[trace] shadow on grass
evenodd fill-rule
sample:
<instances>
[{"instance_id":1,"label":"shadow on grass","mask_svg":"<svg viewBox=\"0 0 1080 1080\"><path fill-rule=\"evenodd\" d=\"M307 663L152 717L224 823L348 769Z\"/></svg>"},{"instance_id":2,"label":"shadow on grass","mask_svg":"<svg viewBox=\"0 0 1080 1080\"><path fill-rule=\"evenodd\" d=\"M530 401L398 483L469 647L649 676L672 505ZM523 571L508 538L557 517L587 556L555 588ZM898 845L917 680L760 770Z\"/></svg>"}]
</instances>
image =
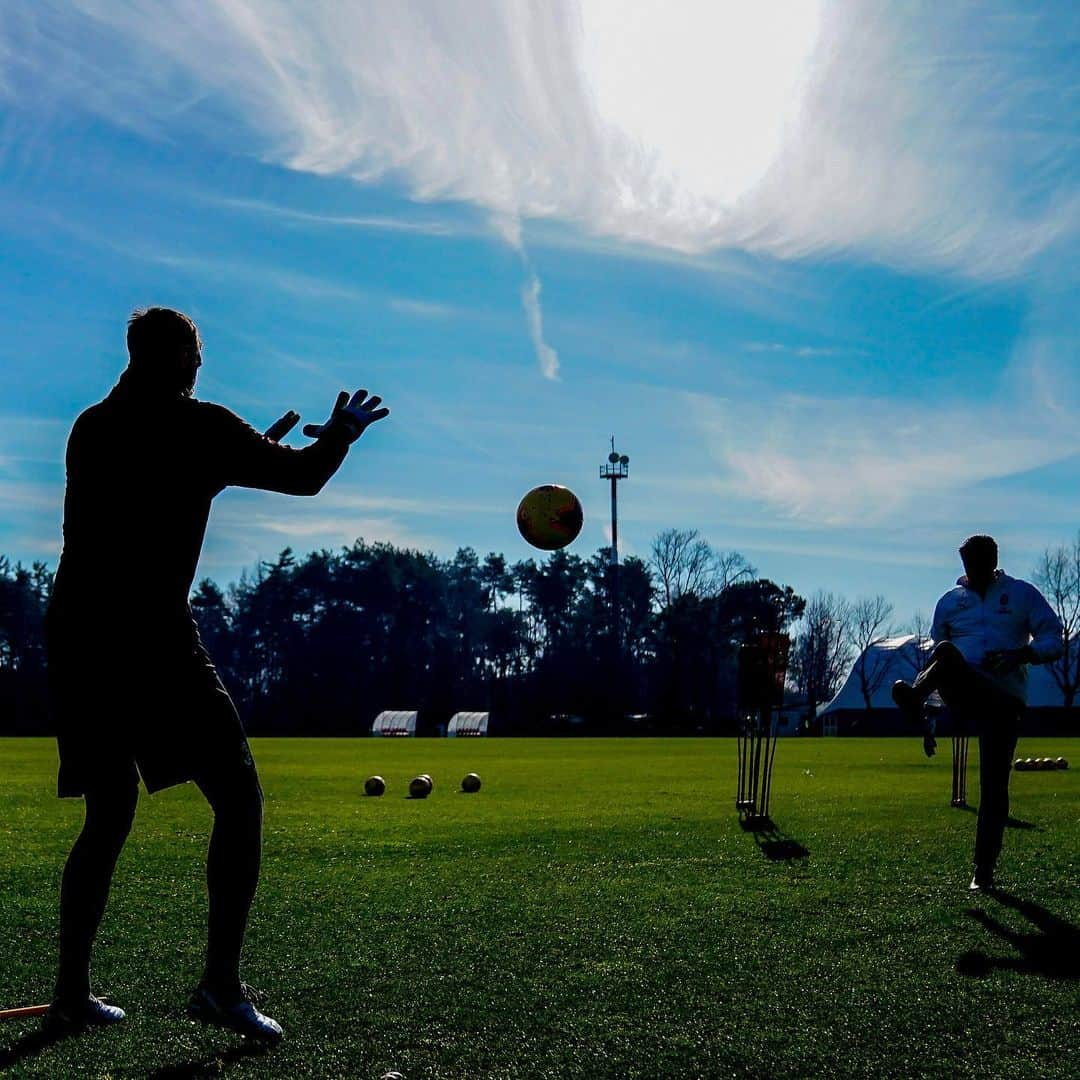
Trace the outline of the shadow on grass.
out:
<instances>
[{"instance_id":1,"label":"shadow on grass","mask_svg":"<svg viewBox=\"0 0 1080 1080\"><path fill-rule=\"evenodd\" d=\"M994 934L1018 950L1019 955L1004 957L990 956L979 950L965 952L956 960L956 972L971 977L985 977L995 970L1009 970L1055 979L1080 980L1080 929L1053 914L1041 906L1001 890L993 890L986 895L1023 915L1037 932L1020 933L1010 929L981 909L969 909L968 914Z\"/></svg>"},{"instance_id":2,"label":"shadow on grass","mask_svg":"<svg viewBox=\"0 0 1080 1080\"><path fill-rule=\"evenodd\" d=\"M0 1049L0 1071L6 1071L27 1058L31 1057L56 1044L63 1040L65 1036L52 1033L47 1033L39 1029L35 1029L21 1037L13 1043Z\"/></svg>"},{"instance_id":3,"label":"shadow on grass","mask_svg":"<svg viewBox=\"0 0 1080 1080\"><path fill-rule=\"evenodd\" d=\"M1041 831L1041 827L1035 823L1011 816L1006 819L1006 827L1011 829ZM974 814L978 814L978 806L965 803L953 803L952 808Z\"/></svg>"},{"instance_id":4,"label":"shadow on grass","mask_svg":"<svg viewBox=\"0 0 1080 1080\"><path fill-rule=\"evenodd\" d=\"M808 849L778 828L774 822L768 817L751 816L740 819L740 824L744 831L751 833L757 846L764 856L772 861L789 861L808 857L810 853Z\"/></svg>"},{"instance_id":5,"label":"shadow on grass","mask_svg":"<svg viewBox=\"0 0 1080 1080\"><path fill-rule=\"evenodd\" d=\"M249 1057L264 1056L270 1052L270 1048L254 1042L245 1041L203 1059L166 1065L148 1074L148 1080L197 1080L203 1078L220 1077L226 1066Z\"/></svg>"},{"instance_id":6,"label":"shadow on grass","mask_svg":"<svg viewBox=\"0 0 1080 1080\"><path fill-rule=\"evenodd\" d=\"M1021 830L1033 830L1040 831L1041 827L1034 823L1010 816L1006 820L1006 827Z\"/></svg>"},{"instance_id":7,"label":"shadow on grass","mask_svg":"<svg viewBox=\"0 0 1080 1080\"><path fill-rule=\"evenodd\" d=\"M239 1061L245 1058L265 1055L272 1049L256 1042L245 1041L200 1060L167 1065L149 1074L150 1080L177 1080L201 1078L220 1077L226 1065ZM0 1073L12 1068L21 1062L69 1038L95 1037L99 1032L88 1032L77 1035L68 1035L44 1032L39 1028L25 1034L13 1043L0 1048Z\"/></svg>"}]
</instances>

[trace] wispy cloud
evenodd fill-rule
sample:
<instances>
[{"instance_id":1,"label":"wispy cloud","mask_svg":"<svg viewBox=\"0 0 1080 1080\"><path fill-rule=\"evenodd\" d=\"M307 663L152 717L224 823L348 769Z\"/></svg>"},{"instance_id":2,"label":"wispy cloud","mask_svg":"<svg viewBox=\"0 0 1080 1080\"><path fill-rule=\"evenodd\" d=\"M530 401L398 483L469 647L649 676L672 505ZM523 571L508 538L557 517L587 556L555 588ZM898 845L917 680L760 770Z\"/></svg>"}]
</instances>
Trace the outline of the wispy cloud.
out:
<instances>
[{"instance_id":1,"label":"wispy cloud","mask_svg":"<svg viewBox=\"0 0 1080 1080\"><path fill-rule=\"evenodd\" d=\"M604 0L531 4L486 0L434 5L408 0L393 4L222 0L181 0L163 20L156 4L82 0L74 5L42 2L7 14L0 31L7 98L29 109L88 109L135 128L166 134L196 126L204 136L294 169L367 181L391 177L419 200L457 199L513 220L560 219L624 241L687 251L734 247L788 258L848 251L897 265L941 267L978 279L1014 274L1076 229L1075 136L1069 111L1078 76L1059 40L1069 29L1070 9L1003 5L991 15L973 1L928 8L873 0L789 3L688 2L675 13L659 1L616 6ZM415 223L357 219L357 228L413 228Z\"/></svg>"},{"instance_id":2,"label":"wispy cloud","mask_svg":"<svg viewBox=\"0 0 1080 1080\"><path fill-rule=\"evenodd\" d=\"M323 214L255 199L227 198L209 194L204 200L224 208L267 216L279 221L292 222L296 224L341 229L351 229L408 233L437 237L472 235L476 231L467 229L459 224L435 219L413 219L382 215Z\"/></svg>"},{"instance_id":3,"label":"wispy cloud","mask_svg":"<svg viewBox=\"0 0 1080 1080\"><path fill-rule=\"evenodd\" d=\"M465 313L461 309L453 305L404 297L394 297L389 302L389 307L400 313L426 319L445 319L459 316Z\"/></svg>"},{"instance_id":4,"label":"wispy cloud","mask_svg":"<svg viewBox=\"0 0 1080 1080\"><path fill-rule=\"evenodd\" d=\"M745 351L753 353L766 353L791 355L804 358L843 356L868 355L868 351L861 348L849 346L823 346L804 344L792 344L777 342L749 342L743 346Z\"/></svg>"},{"instance_id":5,"label":"wispy cloud","mask_svg":"<svg viewBox=\"0 0 1080 1080\"><path fill-rule=\"evenodd\" d=\"M0 479L0 512L11 512L24 516L36 513L55 513L58 524L63 500L63 486L61 481L53 483Z\"/></svg>"},{"instance_id":6,"label":"wispy cloud","mask_svg":"<svg viewBox=\"0 0 1080 1080\"><path fill-rule=\"evenodd\" d=\"M20 463L51 464L62 468L67 434L70 425L68 421L52 417L7 415L0 415L0 473Z\"/></svg>"},{"instance_id":7,"label":"wispy cloud","mask_svg":"<svg viewBox=\"0 0 1080 1080\"><path fill-rule=\"evenodd\" d=\"M804 525L871 528L904 520L913 513L921 520L939 516L943 504L952 515L983 485L1061 462L1080 453L1080 437L1069 411L1049 407L1046 395L1046 379L1054 380L1056 401L1075 398L1077 377L1039 367L1060 353L1026 341L1009 370L996 385L972 386L970 397L955 395L943 399L769 394L748 401L688 393L686 403L715 464L714 491L771 506L776 512Z\"/></svg>"},{"instance_id":8,"label":"wispy cloud","mask_svg":"<svg viewBox=\"0 0 1080 1080\"><path fill-rule=\"evenodd\" d=\"M530 270L528 278L521 290L522 303L526 314L528 329L541 372L546 379L557 380L559 375L559 360L556 351L544 339L542 310L540 304L541 284L535 273Z\"/></svg>"},{"instance_id":9,"label":"wispy cloud","mask_svg":"<svg viewBox=\"0 0 1080 1080\"><path fill-rule=\"evenodd\" d=\"M52 214L49 224L79 238L82 242L104 247L121 255L209 280L230 280L257 281L260 286L308 300L340 302L352 305L359 303L384 304L398 313L425 319L462 317L477 318L480 314L454 305L391 294L359 286L353 283L280 266L268 261L243 258L230 255L175 252L152 248L97 232L93 227L60 219ZM317 367L289 357L298 366Z\"/></svg>"},{"instance_id":10,"label":"wispy cloud","mask_svg":"<svg viewBox=\"0 0 1080 1080\"><path fill-rule=\"evenodd\" d=\"M425 550L446 548L444 540L430 533L423 523L445 515L484 512L485 507L452 504L447 500L423 500L328 489L312 499L299 499L259 492L232 489L217 499L200 573L215 573L222 568L234 573L235 568L273 557L283 547L290 546L299 551L347 546L359 538Z\"/></svg>"}]
</instances>

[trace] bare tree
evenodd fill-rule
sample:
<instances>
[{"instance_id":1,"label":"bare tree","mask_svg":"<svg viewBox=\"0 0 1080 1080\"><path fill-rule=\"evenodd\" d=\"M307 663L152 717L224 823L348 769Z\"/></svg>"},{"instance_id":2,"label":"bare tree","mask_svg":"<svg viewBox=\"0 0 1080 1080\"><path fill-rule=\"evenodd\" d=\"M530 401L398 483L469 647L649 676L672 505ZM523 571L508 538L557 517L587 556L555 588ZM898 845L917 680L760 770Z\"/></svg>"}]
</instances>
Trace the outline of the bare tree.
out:
<instances>
[{"instance_id":1,"label":"bare tree","mask_svg":"<svg viewBox=\"0 0 1080 1080\"><path fill-rule=\"evenodd\" d=\"M702 595L712 556L711 548L696 530L671 528L662 531L655 537L651 546L651 563L656 572L665 608L685 592Z\"/></svg>"},{"instance_id":2,"label":"bare tree","mask_svg":"<svg viewBox=\"0 0 1080 1080\"><path fill-rule=\"evenodd\" d=\"M911 638L910 648L898 651L898 658L902 664L907 681L913 681L927 664L932 640L930 635L931 627L931 620L923 611L916 611L900 630Z\"/></svg>"},{"instance_id":3,"label":"bare tree","mask_svg":"<svg viewBox=\"0 0 1080 1080\"><path fill-rule=\"evenodd\" d=\"M716 552L696 529L679 529L671 528L658 533L652 542L650 563L655 571L660 584L659 592L666 607L683 595L694 595L700 597L714 596L736 583L753 580L756 576L756 569L737 551Z\"/></svg>"},{"instance_id":4,"label":"bare tree","mask_svg":"<svg viewBox=\"0 0 1080 1080\"><path fill-rule=\"evenodd\" d=\"M716 595L736 584L755 580L757 576L757 569L746 560L742 554L736 551L714 552L711 574L711 592Z\"/></svg>"},{"instance_id":5,"label":"bare tree","mask_svg":"<svg viewBox=\"0 0 1080 1080\"><path fill-rule=\"evenodd\" d=\"M1080 533L1070 546L1062 546L1044 551L1033 575L1035 583L1044 594L1062 622L1064 650L1061 658L1047 665L1062 695L1064 705L1071 709L1080 687L1080 652L1075 645L1080 628Z\"/></svg>"},{"instance_id":6,"label":"bare tree","mask_svg":"<svg viewBox=\"0 0 1080 1080\"><path fill-rule=\"evenodd\" d=\"M882 594L871 597L859 597L850 608L852 644L858 655L853 668L867 710L873 709L873 697L881 687L889 671L891 658L889 654L875 647L894 633L892 621L894 607Z\"/></svg>"},{"instance_id":7,"label":"bare tree","mask_svg":"<svg viewBox=\"0 0 1080 1080\"><path fill-rule=\"evenodd\" d=\"M806 696L811 715L816 713L817 706L835 696L853 658L854 648L852 638L852 605L845 599L830 592L819 591L808 600L794 645L790 668L791 676L798 691Z\"/></svg>"}]
</instances>

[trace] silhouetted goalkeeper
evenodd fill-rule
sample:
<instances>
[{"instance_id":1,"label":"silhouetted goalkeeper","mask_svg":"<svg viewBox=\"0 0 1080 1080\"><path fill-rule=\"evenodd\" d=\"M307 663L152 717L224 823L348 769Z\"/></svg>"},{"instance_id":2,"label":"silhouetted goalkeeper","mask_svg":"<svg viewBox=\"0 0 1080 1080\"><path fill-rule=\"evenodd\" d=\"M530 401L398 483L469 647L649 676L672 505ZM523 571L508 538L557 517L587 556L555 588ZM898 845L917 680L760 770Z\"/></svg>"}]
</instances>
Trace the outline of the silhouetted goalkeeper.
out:
<instances>
[{"instance_id":1,"label":"silhouetted goalkeeper","mask_svg":"<svg viewBox=\"0 0 1080 1080\"><path fill-rule=\"evenodd\" d=\"M239 975L240 952L259 874L263 799L257 773L238 714L200 640L188 601L213 498L228 485L315 496L339 467L352 444L370 424L389 414L378 397L341 393L327 423L303 428L316 442L300 450L278 445L300 418L290 411L262 435L225 407L191 397L201 361L201 340L193 321L175 310L152 308L132 315L126 332L130 363L106 398L79 415L68 438L63 547L47 614L50 683L59 750L58 794L85 798L85 823L67 861L61 888L59 974L46 1026L59 1033L120 1021L125 1013L91 995L91 946L105 907L115 864L134 819L140 775L149 792L192 780L200 787L215 813L207 861L209 912L205 971L188 1007L192 1017L270 1041L281 1038L281 1027L256 1009Z\"/></svg>"}]
</instances>

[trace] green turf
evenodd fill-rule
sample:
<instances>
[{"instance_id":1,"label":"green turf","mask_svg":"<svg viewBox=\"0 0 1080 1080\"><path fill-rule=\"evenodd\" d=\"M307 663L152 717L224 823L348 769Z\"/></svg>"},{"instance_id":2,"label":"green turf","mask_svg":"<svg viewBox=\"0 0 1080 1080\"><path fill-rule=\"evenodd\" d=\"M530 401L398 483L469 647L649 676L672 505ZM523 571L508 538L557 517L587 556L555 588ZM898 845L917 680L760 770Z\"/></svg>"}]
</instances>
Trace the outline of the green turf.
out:
<instances>
[{"instance_id":1,"label":"green turf","mask_svg":"<svg viewBox=\"0 0 1080 1080\"><path fill-rule=\"evenodd\" d=\"M204 901L200 874L210 813L190 786L142 799L134 833L122 857L97 952L94 984L130 1010L126 1026L47 1048L16 1063L12 1075L63 1077L245 1075L373 1078L394 1067L410 1078L897 1076L1048 1077L1076 1075L1080 960L1074 951L1080 904L1075 857L1080 845L1080 743L1027 740L1023 754L1073 756L1068 772L1015 774L1013 814L999 874L1006 896L969 898L966 889L975 814L949 808L949 751L927 762L917 740L785 740L777 755L773 815L784 838L808 849L806 858L772 860L754 835L741 831L733 808L734 744L723 740L363 740L258 740L254 745L267 796L264 874L246 954L246 978L264 991L288 1038L270 1057L239 1056L229 1035L195 1027L182 1018L182 1003L200 968ZM0 741L0 1006L47 997L53 967L55 898L63 857L79 823L80 803L52 797L54 750L50 741ZM420 770L434 774L435 792L426 802L405 799L408 778ZM377 771L389 781L384 798L362 797L362 779ZM0 1027L0 1051L33 1030L30 1022ZM484 789L471 797L456 790L467 770L480 772ZM977 755L972 748L971 803L977 803Z\"/></svg>"}]
</instances>

